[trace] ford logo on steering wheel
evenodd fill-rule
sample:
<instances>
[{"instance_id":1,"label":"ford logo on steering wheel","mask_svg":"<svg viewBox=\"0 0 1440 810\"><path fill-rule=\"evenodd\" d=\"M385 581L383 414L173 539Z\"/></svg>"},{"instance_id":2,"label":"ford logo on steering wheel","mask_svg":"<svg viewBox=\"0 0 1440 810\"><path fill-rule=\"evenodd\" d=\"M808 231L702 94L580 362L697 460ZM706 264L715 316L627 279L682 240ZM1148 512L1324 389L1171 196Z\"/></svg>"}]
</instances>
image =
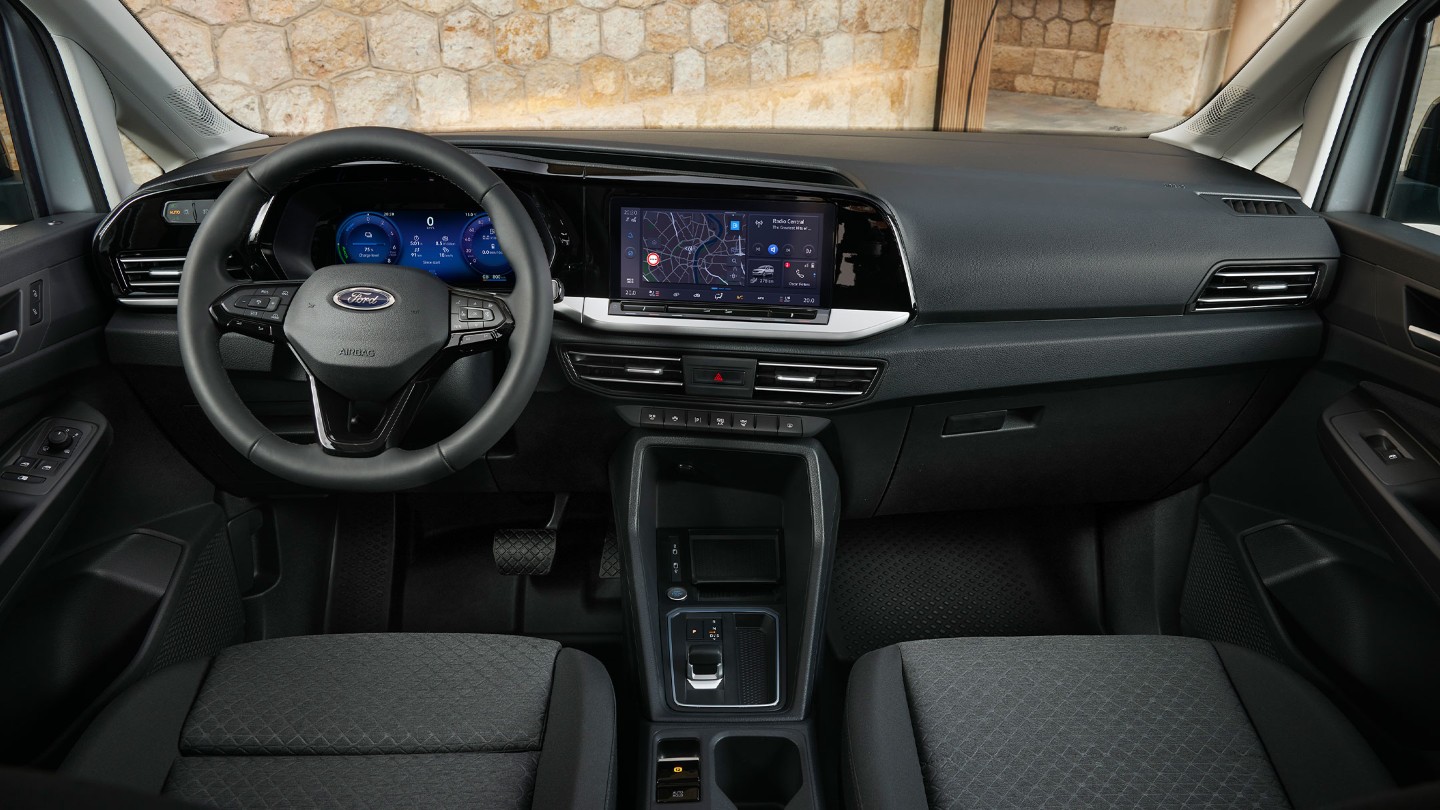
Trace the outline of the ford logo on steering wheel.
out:
<instances>
[{"instance_id":1,"label":"ford logo on steering wheel","mask_svg":"<svg viewBox=\"0 0 1440 810\"><path fill-rule=\"evenodd\" d=\"M334 303L343 308L359 311L371 311L383 309L389 307L395 303L395 295L378 288L361 286L345 288L336 293L332 299Z\"/></svg>"}]
</instances>

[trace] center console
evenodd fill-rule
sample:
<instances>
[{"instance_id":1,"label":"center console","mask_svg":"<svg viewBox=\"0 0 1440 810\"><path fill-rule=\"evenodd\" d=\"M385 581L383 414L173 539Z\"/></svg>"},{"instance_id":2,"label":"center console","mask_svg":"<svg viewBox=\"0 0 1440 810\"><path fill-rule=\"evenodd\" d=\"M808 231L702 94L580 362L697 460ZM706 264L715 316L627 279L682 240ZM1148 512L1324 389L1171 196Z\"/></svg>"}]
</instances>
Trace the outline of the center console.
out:
<instances>
[{"instance_id":1,"label":"center console","mask_svg":"<svg viewBox=\"0 0 1440 810\"><path fill-rule=\"evenodd\" d=\"M810 711L820 658L823 607L839 510L836 472L822 447L812 439L772 440L715 435L636 431L613 460L612 475L637 667L642 674L647 726L642 779L655 807L718 808L755 807L822 807Z\"/></svg>"}]
</instances>

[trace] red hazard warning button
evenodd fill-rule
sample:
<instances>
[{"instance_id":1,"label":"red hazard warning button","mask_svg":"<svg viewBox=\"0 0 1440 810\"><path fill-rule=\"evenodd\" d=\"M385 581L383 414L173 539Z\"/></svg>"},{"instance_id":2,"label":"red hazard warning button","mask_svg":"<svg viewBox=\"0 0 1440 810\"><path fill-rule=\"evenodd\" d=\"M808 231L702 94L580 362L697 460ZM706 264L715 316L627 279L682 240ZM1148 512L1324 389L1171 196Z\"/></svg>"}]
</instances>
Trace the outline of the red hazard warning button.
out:
<instances>
[{"instance_id":1,"label":"red hazard warning button","mask_svg":"<svg viewBox=\"0 0 1440 810\"><path fill-rule=\"evenodd\" d=\"M691 370L691 382L715 385L725 385L744 386L746 374L745 369L710 367L696 367Z\"/></svg>"}]
</instances>

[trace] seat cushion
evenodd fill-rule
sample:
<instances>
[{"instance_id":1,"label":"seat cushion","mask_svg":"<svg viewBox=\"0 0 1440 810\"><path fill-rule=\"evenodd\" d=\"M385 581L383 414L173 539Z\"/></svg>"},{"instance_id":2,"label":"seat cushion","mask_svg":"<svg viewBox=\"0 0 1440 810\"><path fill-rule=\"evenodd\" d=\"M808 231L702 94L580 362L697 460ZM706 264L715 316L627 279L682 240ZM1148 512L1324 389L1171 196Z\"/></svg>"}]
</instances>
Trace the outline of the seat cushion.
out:
<instances>
[{"instance_id":1,"label":"seat cushion","mask_svg":"<svg viewBox=\"0 0 1440 810\"><path fill-rule=\"evenodd\" d=\"M847 700L847 793L853 806L866 809L927 806L938 808L1137 807L1276 808L1313 805L1385 789L1390 779L1358 733L1304 680L1267 660L1260 663L1202 640L1154 636L961 639L908 642L871 653L856 663ZM1253 724L1247 699L1266 702L1259 715L1270 719L1298 711L1318 716L1309 732L1281 723ZM1303 701L1277 713L1267 704L1296 700L1276 694L1301 695ZM1270 745L1284 753L1285 769L1276 770ZM1228 671L1225 656L1239 662Z\"/></svg>"},{"instance_id":2,"label":"seat cushion","mask_svg":"<svg viewBox=\"0 0 1440 810\"><path fill-rule=\"evenodd\" d=\"M614 696L602 666L592 658L549 641L516 636L440 634L358 634L276 639L225 649L210 664L186 664L143 681L106 709L69 756L63 770L78 777L152 791L203 804L226 807L390 807L422 804L431 807L529 807L544 797L546 807L594 806L598 796L614 802Z\"/></svg>"}]
</instances>

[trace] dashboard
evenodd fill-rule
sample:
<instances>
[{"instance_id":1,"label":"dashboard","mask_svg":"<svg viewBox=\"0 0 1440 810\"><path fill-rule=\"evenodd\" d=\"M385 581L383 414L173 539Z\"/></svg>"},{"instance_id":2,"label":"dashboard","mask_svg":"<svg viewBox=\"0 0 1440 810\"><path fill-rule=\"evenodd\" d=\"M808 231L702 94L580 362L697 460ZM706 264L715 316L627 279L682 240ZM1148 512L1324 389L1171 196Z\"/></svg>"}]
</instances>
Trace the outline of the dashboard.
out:
<instances>
[{"instance_id":1,"label":"dashboard","mask_svg":"<svg viewBox=\"0 0 1440 810\"><path fill-rule=\"evenodd\" d=\"M1282 186L1234 166L1145 139L931 133L523 133L450 136L510 185L538 229L557 290L551 364L512 436L454 486L511 491L604 491L611 454L627 430L651 427L732 434L765 427L823 442L838 461L848 516L1003 505L1146 500L1208 474L1284 391L1287 365L1315 355L1323 332L1313 306L1330 282L1339 251L1324 221ZM342 261L418 266L457 286L504 294L513 281L482 210L445 180L392 164L356 163L314 173L269 201L230 260L236 280L297 279ZM95 258L118 304L107 333L108 349L159 421L228 492L260 491L271 485L244 461L204 443L211 430L183 395L173 312L186 251L206 210L234 176L281 142L264 141L196 162L149 184L111 213L95 234ZM303 440L310 427L309 393L292 357L243 336L229 334L221 345L242 395L277 432ZM1257 302L1254 311L1199 310L1213 279L1280 272L1306 279L1307 295ZM448 412L470 413L505 361L504 352L467 359L461 378L431 400L442 411L417 423L422 430L444 431ZM1284 199L1290 216L1246 216L1226 199Z\"/></svg>"}]
</instances>

